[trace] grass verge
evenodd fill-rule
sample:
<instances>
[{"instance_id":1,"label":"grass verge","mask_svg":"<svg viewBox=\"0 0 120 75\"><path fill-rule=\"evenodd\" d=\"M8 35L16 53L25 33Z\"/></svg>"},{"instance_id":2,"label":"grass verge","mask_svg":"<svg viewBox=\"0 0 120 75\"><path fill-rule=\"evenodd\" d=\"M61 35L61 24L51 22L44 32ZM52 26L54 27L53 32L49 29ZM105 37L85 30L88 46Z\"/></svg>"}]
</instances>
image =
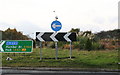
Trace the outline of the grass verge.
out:
<instances>
[{"instance_id":1,"label":"grass verge","mask_svg":"<svg viewBox=\"0 0 120 75\"><path fill-rule=\"evenodd\" d=\"M102 68L113 69L118 69L118 68L120 69L118 64L119 60L118 62L118 50L102 50L88 51L84 51L72 50L72 54L73 58L71 59L69 59L69 50L65 49L59 49L58 55L59 59L57 60L55 60L55 49L45 48L42 49L42 54L43 58L44 59L40 60L40 51L37 47L37 49L34 49L32 53L2 53L2 66L5 67L49 67L66 68L100 68L104 69ZM5 59L8 57L8 56L14 60L11 60L9 61Z\"/></svg>"}]
</instances>

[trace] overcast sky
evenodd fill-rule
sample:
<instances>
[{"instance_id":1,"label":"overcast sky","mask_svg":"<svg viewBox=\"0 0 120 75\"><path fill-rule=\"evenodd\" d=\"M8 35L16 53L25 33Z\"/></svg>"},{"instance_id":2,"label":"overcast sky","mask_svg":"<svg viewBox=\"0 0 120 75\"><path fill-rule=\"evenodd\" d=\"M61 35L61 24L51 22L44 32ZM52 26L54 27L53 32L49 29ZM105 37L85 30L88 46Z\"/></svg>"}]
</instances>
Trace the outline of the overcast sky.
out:
<instances>
[{"instance_id":1,"label":"overcast sky","mask_svg":"<svg viewBox=\"0 0 120 75\"><path fill-rule=\"evenodd\" d=\"M118 29L118 3L120 0L0 0L0 30L5 30L9 27L11 28L15 28L19 31L21 31L25 34L27 35L28 34L32 36L32 33L35 33L36 31L43 32L52 32L51 25L52 21L54 21L55 13L52 11L56 11L56 15L57 15L59 19L58 19L62 24L62 29L59 31L64 32L66 32L70 30L72 28L80 28L81 31L85 31L90 30L93 32L96 32L109 30Z\"/></svg>"}]
</instances>

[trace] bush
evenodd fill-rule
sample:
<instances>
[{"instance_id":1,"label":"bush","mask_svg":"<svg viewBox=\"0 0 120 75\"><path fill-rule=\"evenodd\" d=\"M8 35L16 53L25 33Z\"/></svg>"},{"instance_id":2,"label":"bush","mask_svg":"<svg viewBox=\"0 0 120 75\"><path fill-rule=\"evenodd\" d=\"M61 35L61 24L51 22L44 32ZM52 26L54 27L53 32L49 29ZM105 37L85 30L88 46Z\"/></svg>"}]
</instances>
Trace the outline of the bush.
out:
<instances>
[{"instance_id":1,"label":"bush","mask_svg":"<svg viewBox=\"0 0 120 75\"><path fill-rule=\"evenodd\" d=\"M53 42L51 42L49 47L51 48L55 48L55 43Z\"/></svg>"},{"instance_id":2,"label":"bush","mask_svg":"<svg viewBox=\"0 0 120 75\"><path fill-rule=\"evenodd\" d=\"M58 46L59 48L63 48L66 43L67 42L60 42L62 41L58 42Z\"/></svg>"},{"instance_id":3,"label":"bush","mask_svg":"<svg viewBox=\"0 0 120 75\"><path fill-rule=\"evenodd\" d=\"M75 44L80 47L78 47L81 51L81 49L85 49L86 43L88 38L86 37L80 37L82 36L78 37L78 41L79 43ZM80 45L77 45L78 44Z\"/></svg>"},{"instance_id":4,"label":"bush","mask_svg":"<svg viewBox=\"0 0 120 75\"><path fill-rule=\"evenodd\" d=\"M76 48L77 48L81 50L90 50L88 51L92 50L95 50L104 49L104 45L102 45L96 40L91 40L86 37L81 37L81 36L77 38L78 40L78 41L73 43L75 49Z\"/></svg>"},{"instance_id":5,"label":"bush","mask_svg":"<svg viewBox=\"0 0 120 75\"><path fill-rule=\"evenodd\" d=\"M70 49L70 45L66 44L62 47L65 49ZM73 50L74 46L74 45L71 46Z\"/></svg>"},{"instance_id":6,"label":"bush","mask_svg":"<svg viewBox=\"0 0 120 75\"><path fill-rule=\"evenodd\" d=\"M96 42L93 42L92 45L92 49L95 50L100 50L98 49L103 48L101 47L102 45Z\"/></svg>"},{"instance_id":7,"label":"bush","mask_svg":"<svg viewBox=\"0 0 120 75\"><path fill-rule=\"evenodd\" d=\"M66 43L64 42L59 42L57 43L58 47L59 48L63 48ZM55 42L51 42L49 47L51 48L55 48Z\"/></svg>"},{"instance_id":8,"label":"bush","mask_svg":"<svg viewBox=\"0 0 120 75\"><path fill-rule=\"evenodd\" d=\"M85 45L85 49L89 51L92 49L92 41L89 39L88 39Z\"/></svg>"},{"instance_id":9,"label":"bush","mask_svg":"<svg viewBox=\"0 0 120 75\"><path fill-rule=\"evenodd\" d=\"M80 37L77 37L77 42L72 42L72 48L82 50L86 50L90 51L91 50L95 50L104 49L105 47L105 46L100 44L97 40L93 41L95 40L88 39L87 37L78 36ZM71 44L68 42L58 42L58 48L70 49L69 48L71 47L69 45ZM55 42L51 42L49 46L51 48L55 48Z\"/></svg>"},{"instance_id":10,"label":"bush","mask_svg":"<svg viewBox=\"0 0 120 75\"><path fill-rule=\"evenodd\" d=\"M80 46L80 42L73 42L74 48L78 48L79 50Z\"/></svg>"}]
</instances>

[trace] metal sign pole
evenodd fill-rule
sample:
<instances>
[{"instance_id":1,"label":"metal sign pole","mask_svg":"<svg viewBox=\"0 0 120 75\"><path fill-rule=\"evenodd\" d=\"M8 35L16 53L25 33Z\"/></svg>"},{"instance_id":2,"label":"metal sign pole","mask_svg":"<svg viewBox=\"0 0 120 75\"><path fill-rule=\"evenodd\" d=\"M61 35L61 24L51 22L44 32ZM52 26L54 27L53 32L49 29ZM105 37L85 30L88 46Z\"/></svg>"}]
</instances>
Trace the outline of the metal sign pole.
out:
<instances>
[{"instance_id":1,"label":"metal sign pole","mask_svg":"<svg viewBox=\"0 0 120 75\"><path fill-rule=\"evenodd\" d=\"M62 26L61 22L57 21L58 17L56 15L55 17L55 21L52 22L51 25L52 30L55 31L56 34L58 30L59 31L62 27ZM58 53L58 46L57 48L58 44L57 46L57 41L55 41L56 54L56 58L55 58L57 61ZM56 39L54 35L53 37L53 40ZM56 12L54 11L53 11L54 13Z\"/></svg>"},{"instance_id":2,"label":"metal sign pole","mask_svg":"<svg viewBox=\"0 0 120 75\"><path fill-rule=\"evenodd\" d=\"M56 59L55 57L56 61L58 57L58 47L57 42L55 42L56 54Z\"/></svg>"},{"instance_id":3,"label":"metal sign pole","mask_svg":"<svg viewBox=\"0 0 120 75\"><path fill-rule=\"evenodd\" d=\"M40 60L42 60L42 42L40 42Z\"/></svg>"},{"instance_id":4,"label":"metal sign pole","mask_svg":"<svg viewBox=\"0 0 120 75\"><path fill-rule=\"evenodd\" d=\"M58 48L57 41L55 42L56 54L56 59L55 57L56 61L58 57ZM54 32L57 33L57 32L58 31Z\"/></svg>"},{"instance_id":5,"label":"metal sign pole","mask_svg":"<svg viewBox=\"0 0 120 75\"><path fill-rule=\"evenodd\" d=\"M70 42L70 60L72 57L72 42Z\"/></svg>"}]
</instances>

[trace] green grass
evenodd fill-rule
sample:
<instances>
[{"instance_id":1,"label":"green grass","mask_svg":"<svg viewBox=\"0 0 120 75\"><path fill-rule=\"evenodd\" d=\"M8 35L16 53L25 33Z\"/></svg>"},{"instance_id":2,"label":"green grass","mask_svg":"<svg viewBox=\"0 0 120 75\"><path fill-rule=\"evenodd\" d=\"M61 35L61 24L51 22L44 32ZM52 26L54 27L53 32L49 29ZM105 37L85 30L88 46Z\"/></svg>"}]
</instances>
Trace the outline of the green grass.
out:
<instances>
[{"instance_id":1,"label":"green grass","mask_svg":"<svg viewBox=\"0 0 120 75\"><path fill-rule=\"evenodd\" d=\"M2 56L2 66L5 67L54 67L71 68L105 68L114 69L118 69L118 51L116 50L104 50L88 51L83 51L73 50L73 57L75 57L71 59L67 58L69 57L69 50L65 49L64 50L60 49L59 50L58 54L60 55L57 57L62 58L57 60L53 59L55 58L55 49L45 48L42 49L43 58L44 59L40 60L40 50L38 49L34 49L32 53L16 53L14 57L14 53L3 53ZM6 60L7 56L11 57L14 60L8 61Z\"/></svg>"}]
</instances>

